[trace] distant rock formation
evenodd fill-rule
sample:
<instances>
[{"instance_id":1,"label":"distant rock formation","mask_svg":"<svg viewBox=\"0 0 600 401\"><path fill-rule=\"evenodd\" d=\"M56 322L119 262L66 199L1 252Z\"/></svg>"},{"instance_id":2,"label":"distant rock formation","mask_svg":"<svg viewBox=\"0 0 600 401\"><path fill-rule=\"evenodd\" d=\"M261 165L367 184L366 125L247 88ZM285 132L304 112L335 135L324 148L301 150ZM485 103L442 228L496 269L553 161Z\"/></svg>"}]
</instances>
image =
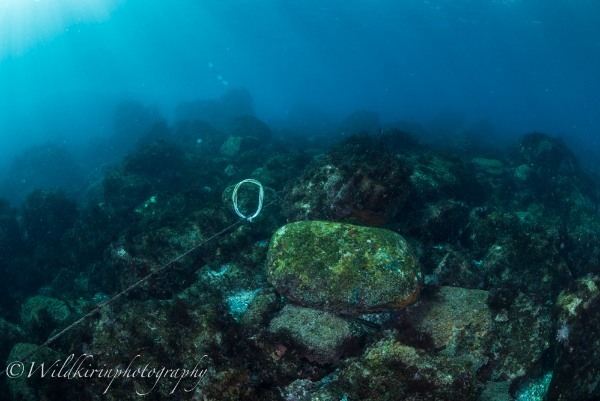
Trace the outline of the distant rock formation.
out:
<instances>
[{"instance_id":1,"label":"distant rock formation","mask_svg":"<svg viewBox=\"0 0 600 401\"><path fill-rule=\"evenodd\" d=\"M203 99L179 104L176 109L175 113L177 121L186 120L203 120L219 130L227 130L230 124L235 118L245 116L254 116L253 100L250 92L245 89L233 89L226 92L220 99Z\"/></svg>"}]
</instances>

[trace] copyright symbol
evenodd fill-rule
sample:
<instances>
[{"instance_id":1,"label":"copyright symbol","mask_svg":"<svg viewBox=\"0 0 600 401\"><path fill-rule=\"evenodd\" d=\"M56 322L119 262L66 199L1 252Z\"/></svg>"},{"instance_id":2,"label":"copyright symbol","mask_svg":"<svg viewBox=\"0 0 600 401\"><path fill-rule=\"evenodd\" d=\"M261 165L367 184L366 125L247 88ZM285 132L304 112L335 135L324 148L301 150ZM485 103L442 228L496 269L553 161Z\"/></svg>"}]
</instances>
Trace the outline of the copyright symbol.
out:
<instances>
[{"instance_id":1,"label":"copyright symbol","mask_svg":"<svg viewBox=\"0 0 600 401\"><path fill-rule=\"evenodd\" d=\"M12 379L20 377L24 372L25 368L24 364L22 362L18 361L14 361L7 365L6 372L7 377Z\"/></svg>"}]
</instances>

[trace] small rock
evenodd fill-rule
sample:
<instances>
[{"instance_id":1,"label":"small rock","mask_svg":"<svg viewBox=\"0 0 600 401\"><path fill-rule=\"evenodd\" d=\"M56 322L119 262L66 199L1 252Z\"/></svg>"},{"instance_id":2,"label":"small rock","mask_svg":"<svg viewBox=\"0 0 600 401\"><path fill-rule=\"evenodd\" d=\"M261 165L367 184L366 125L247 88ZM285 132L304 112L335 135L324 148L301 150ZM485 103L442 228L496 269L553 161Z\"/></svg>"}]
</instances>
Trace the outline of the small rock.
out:
<instances>
[{"instance_id":1,"label":"small rock","mask_svg":"<svg viewBox=\"0 0 600 401\"><path fill-rule=\"evenodd\" d=\"M21 321L23 326L32 337L39 340L45 340L54 330L62 328L67 324L71 316L70 308L62 301L57 299L44 296L35 296L28 299L21 308Z\"/></svg>"},{"instance_id":2,"label":"small rock","mask_svg":"<svg viewBox=\"0 0 600 401\"><path fill-rule=\"evenodd\" d=\"M287 304L281 311L270 323L270 331L279 334L287 333L293 342L297 344L305 350L307 359L320 364L326 364L334 362L342 355L345 342L352 337L353 331L349 322L331 313Z\"/></svg>"}]
</instances>

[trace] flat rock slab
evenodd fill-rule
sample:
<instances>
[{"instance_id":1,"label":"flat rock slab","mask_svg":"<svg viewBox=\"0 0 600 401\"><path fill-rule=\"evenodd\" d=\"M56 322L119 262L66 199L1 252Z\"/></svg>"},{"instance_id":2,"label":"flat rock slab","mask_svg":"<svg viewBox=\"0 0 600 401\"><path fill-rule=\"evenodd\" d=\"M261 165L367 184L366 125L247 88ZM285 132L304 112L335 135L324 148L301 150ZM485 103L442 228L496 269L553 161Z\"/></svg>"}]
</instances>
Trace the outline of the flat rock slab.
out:
<instances>
[{"instance_id":1,"label":"flat rock slab","mask_svg":"<svg viewBox=\"0 0 600 401\"><path fill-rule=\"evenodd\" d=\"M287 334L293 341L304 349L304 356L309 360L322 364L334 363L342 355L345 343L357 334L348 321L338 316L328 312L307 308L287 304L271 322L269 328L275 334Z\"/></svg>"}]
</instances>

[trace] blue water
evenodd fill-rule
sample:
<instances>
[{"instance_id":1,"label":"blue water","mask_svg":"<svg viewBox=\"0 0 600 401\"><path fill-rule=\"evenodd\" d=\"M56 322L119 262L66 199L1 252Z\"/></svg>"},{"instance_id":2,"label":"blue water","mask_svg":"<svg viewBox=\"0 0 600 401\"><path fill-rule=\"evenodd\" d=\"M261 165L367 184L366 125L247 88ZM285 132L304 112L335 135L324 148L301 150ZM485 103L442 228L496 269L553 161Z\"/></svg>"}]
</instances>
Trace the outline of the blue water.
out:
<instances>
[{"instance_id":1,"label":"blue water","mask_svg":"<svg viewBox=\"0 0 600 401\"><path fill-rule=\"evenodd\" d=\"M90 137L113 134L113 111L118 101L131 98L156 107L170 121L179 102L219 97L229 88L246 88L252 94L257 115L265 121L283 120L297 104L307 104L336 120L359 108L377 111L383 122L410 121L449 135L474 125L492 127L483 133L509 139L534 130L564 137L585 161L593 161L600 150L597 137L600 132L600 2L589 0L457 1L323 0L177 0L169 2L148 0L28 1L0 1L0 156L5 161L24 147L49 140L75 144Z\"/></svg>"}]
</instances>

